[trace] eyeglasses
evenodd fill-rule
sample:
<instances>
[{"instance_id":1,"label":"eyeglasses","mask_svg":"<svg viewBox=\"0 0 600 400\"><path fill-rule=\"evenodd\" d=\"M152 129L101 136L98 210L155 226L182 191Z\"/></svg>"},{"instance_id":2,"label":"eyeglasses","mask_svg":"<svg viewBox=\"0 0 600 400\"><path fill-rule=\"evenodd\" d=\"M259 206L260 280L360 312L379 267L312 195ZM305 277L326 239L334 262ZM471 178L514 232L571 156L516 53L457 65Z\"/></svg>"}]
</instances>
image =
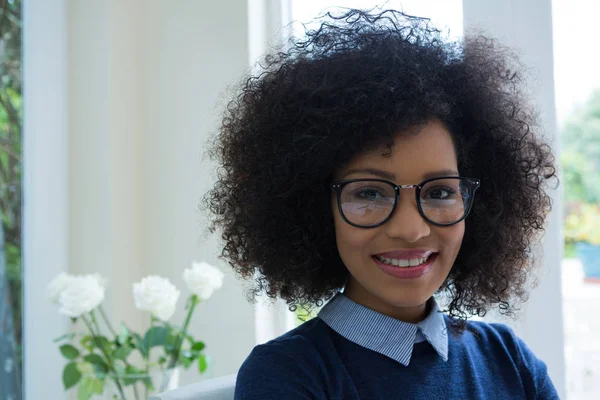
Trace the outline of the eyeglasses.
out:
<instances>
[{"instance_id":1,"label":"eyeglasses","mask_svg":"<svg viewBox=\"0 0 600 400\"><path fill-rule=\"evenodd\" d=\"M390 219L398 203L401 189L415 189L416 201L419 213L428 222L437 226L451 226L465 219L471 210L476 189L481 185L479 179L451 176L428 179L416 185L397 185L389 181L380 179L359 179L336 181L331 184L331 188L337 195L338 209L343 219L351 225L362 228L373 228L381 225Z\"/></svg>"}]
</instances>

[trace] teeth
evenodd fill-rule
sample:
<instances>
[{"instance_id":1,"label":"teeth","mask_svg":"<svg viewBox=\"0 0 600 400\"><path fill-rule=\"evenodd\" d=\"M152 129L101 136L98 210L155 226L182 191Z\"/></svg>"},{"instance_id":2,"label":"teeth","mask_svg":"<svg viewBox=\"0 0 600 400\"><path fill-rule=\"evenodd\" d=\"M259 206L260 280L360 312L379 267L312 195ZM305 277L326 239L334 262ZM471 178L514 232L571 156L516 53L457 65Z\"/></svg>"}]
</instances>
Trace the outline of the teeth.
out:
<instances>
[{"instance_id":1,"label":"teeth","mask_svg":"<svg viewBox=\"0 0 600 400\"><path fill-rule=\"evenodd\" d=\"M375 256L378 260L386 264L391 265L402 267L417 266L424 263L428 260L430 256L424 258L412 259L393 259L387 258L380 256Z\"/></svg>"}]
</instances>

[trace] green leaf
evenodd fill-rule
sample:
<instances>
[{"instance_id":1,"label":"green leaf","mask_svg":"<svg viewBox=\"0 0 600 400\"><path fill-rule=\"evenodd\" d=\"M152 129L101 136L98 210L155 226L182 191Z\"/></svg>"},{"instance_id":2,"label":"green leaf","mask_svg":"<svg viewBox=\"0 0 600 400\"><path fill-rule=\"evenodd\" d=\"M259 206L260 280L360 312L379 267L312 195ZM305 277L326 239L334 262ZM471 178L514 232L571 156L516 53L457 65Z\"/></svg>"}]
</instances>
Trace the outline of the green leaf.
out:
<instances>
[{"instance_id":1,"label":"green leaf","mask_svg":"<svg viewBox=\"0 0 600 400\"><path fill-rule=\"evenodd\" d=\"M135 347L139 350L142 355L142 356L146 357L146 356L148 352L148 348L146 342L142 339L140 335L134 332L133 336L133 340Z\"/></svg>"},{"instance_id":2,"label":"green leaf","mask_svg":"<svg viewBox=\"0 0 600 400\"><path fill-rule=\"evenodd\" d=\"M168 332L167 328L158 326L155 326L148 330L144 338L145 343L147 348L149 349L156 346L163 346L167 344Z\"/></svg>"},{"instance_id":3,"label":"green leaf","mask_svg":"<svg viewBox=\"0 0 600 400\"><path fill-rule=\"evenodd\" d=\"M83 337L80 342L81 346L88 350L88 351L92 351L93 347L92 342L92 337L89 335L87 335Z\"/></svg>"},{"instance_id":4,"label":"green leaf","mask_svg":"<svg viewBox=\"0 0 600 400\"><path fill-rule=\"evenodd\" d=\"M69 344L65 344L61 346L60 347L60 351L65 358L69 360L73 360L79 357L80 353L78 349L73 346Z\"/></svg>"},{"instance_id":5,"label":"green leaf","mask_svg":"<svg viewBox=\"0 0 600 400\"><path fill-rule=\"evenodd\" d=\"M96 336L92 338L92 342L93 346L98 348L99 349L109 352L111 351L111 345L107 338L103 336Z\"/></svg>"},{"instance_id":6,"label":"green leaf","mask_svg":"<svg viewBox=\"0 0 600 400\"><path fill-rule=\"evenodd\" d=\"M93 375L95 372L94 367L91 363L85 362L77 362L77 367L82 376L84 377Z\"/></svg>"},{"instance_id":7,"label":"green leaf","mask_svg":"<svg viewBox=\"0 0 600 400\"><path fill-rule=\"evenodd\" d=\"M66 365L63 371L63 375L62 377L65 390L67 390L71 388L77 384L81 378L81 374L77 368L76 362L71 362Z\"/></svg>"},{"instance_id":8,"label":"green leaf","mask_svg":"<svg viewBox=\"0 0 600 400\"><path fill-rule=\"evenodd\" d=\"M179 358L179 360L182 366L186 369L188 369L191 365L192 364L194 359L189 357L183 356Z\"/></svg>"},{"instance_id":9,"label":"green leaf","mask_svg":"<svg viewBox=\"0 0 600 400\"><path fill-rule=\"evenodd\" d=\"M199 341L197 342L196 342L192 345L191 350L195 352L199 352L203 350L205 348L205 344L203 342Z\"/></svg>"},{"instance_id":10,"label":"green leaf","mask_svg":"<svg viewBox=\"0 0 600 400\"><path fill-rule=\"evenodd\" d=\"M127 341L129 337L129 331L127 327L123 324L122 324L120 328L120 331L117 340L120 345L124 345Z\"/></svg>"},{"instance_id":11,"label":"green leaf","mask_svg":"<svg viewBox=\"0 0 600 400\"><path fill-rule=\"evenodd\" d=\"M198 359L198 368L200 373L204 373L207 369L208 367L205 355L200 355Z\"/></svg>"},{"instance_id":12,"label":"green leaf","mask_svg":"<svg viewBox=\"0 0 600 400\"><path fill-rule=\"evenodd\" d=\"M126 345L116 349L113 353L113 358L118 359L125 361L133 349L134 348L128 345Z\"/></svg>"},{"instance_id":13,"label":"green leaf","mask_svg":"<svg viewBox=\"0 0 600 400\"><path fill-rule=\"evenodd\" d=\"M84 357L84 360L89 363L93 365L94 367L95 372L100 374L103 376L107 373L109 369L103 358L97 354L89 354Z\"/></svg>"},{"instance_id":14,"label":"green leaf","mask_svg":"<svg viewBox=\"0 0 600 400\"><path fill-rule=\"evenodd\" d=\"M77 399L80 400L89 400L92 396L92 395L88 390L88 389L85 385L81 384L82 385L79 385L77 393L78 395Z\"/></svg>"},{"instance_id":15,"label":"green leaf","mask_svg":"<svg viewBox=\"0 0 600 400\"><path fill-rule=\"evenodd\" d=\"M96 394L101 395L103 392L103 388L104 384L102 380L94 378L90 378L89 383L90 381L89 385L90 391L94 394Z\"/></svg>"},{"instance_id":16,"label":"green leaf","mask_svg":"<svg viewBox=\"0 0 600 400\"><path fill-rule=\"evenodd\" d=\"M102 395L103 391L104 382L99 379L91 377L85 377L79 386L78 391L78 400L88 400L95 394Z\"/></svg>"}]
</instances>

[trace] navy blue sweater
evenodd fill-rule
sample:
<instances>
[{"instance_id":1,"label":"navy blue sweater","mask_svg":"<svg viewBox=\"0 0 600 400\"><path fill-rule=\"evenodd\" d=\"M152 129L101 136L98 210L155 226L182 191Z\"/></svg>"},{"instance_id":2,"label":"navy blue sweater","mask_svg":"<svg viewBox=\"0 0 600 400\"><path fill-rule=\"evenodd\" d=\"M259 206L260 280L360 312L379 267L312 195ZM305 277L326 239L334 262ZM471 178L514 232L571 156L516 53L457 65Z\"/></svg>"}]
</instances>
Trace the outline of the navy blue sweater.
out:
<instances>
[{"instance_id":1,"label":"navy blue sweater","mask_svg":"<svg viewBox=\"0 0 600 400\"><path fill-rule=\"evenodd\" d=\"M362 347L346 339L331 329L320 318L315 318L284 335L254 349L242 366L238 375L235 394L235 400L248 400L369 399L432 399L436 400L457 399L559 399L547 373L546 367L510 329L504 325L469 322L467 331L460 336L449 334L448 361L444 361L428 342L415 343L410 365L406 367L384 355Z\"/></svg>"}]
</instances>

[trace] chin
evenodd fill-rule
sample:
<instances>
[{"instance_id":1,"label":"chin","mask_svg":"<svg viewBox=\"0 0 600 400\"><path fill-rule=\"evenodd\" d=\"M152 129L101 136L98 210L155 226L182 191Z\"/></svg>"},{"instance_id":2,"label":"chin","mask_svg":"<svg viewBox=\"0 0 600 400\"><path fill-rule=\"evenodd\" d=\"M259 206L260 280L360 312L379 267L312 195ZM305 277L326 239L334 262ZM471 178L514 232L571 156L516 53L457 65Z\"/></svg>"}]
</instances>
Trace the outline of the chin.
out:
<instances>
[{"instance_id":1,"label":"chin","mask_svg":"<svg viewBox=\"0 0 600 400\"><path fill-rule=\"evenodd\" d=\"M381 296L382 300L394 307L401 308L409 308L422 306L424 304L432 297L433 293L406 293L400 294L395 293L387 295Z\"/></svg>"}]
</instances>

